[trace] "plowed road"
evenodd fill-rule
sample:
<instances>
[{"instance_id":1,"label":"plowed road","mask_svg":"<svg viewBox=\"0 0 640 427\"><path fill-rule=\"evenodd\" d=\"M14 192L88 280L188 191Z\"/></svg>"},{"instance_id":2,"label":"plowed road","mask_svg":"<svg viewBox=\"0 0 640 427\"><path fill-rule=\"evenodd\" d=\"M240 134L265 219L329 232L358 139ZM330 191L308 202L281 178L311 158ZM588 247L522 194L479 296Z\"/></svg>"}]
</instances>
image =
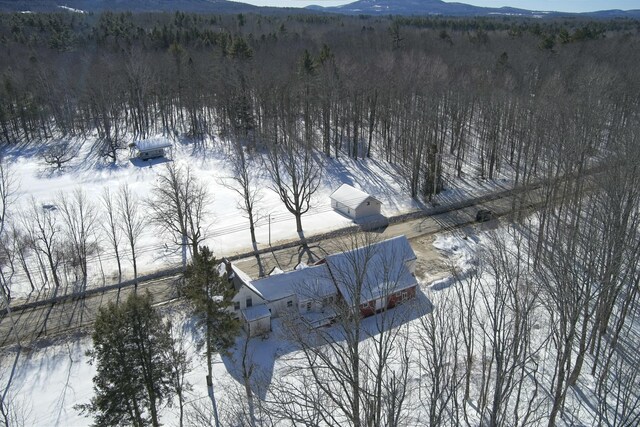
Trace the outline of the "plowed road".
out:
<instances>
[{"instance_id":1,"label":"plowed road","mask_svg":"<svg viewBox=\"0 0 640 427\"><path fill-rule=\"evenodd\" d=\"M134 290L131 285L119 290L111 289L97 292L74 300L70 299L41 306L23 309L15 309L9 314L5 314L0 321L0 347L11 345L19 341L23 345L28 345L38 339L51 339L57 336L79 330L92 324L100 306L123 297ZM514 196L508 191L477 199L472 206L460 207L464 202L448 208L443 208L446 212L393 224L378 232L376 238L383 239L406 234L419 258L417 277L433 279L449 274L439 254L431 245L435 233L462 227L473 223L477 210L481 208L491 209L498 217L511 213ZM291 242L286 248L262 254L260 260L263 270L268 272L275 267L285 270L291 269L301 261L307 263L311 260L321 258L327 254L345 249L345 239L341 237L332 237L310 243L307 248L302 248L299 243ZM138 287L139 292L149 291L157 304L176 301L177 295L177 285L181 279L181 275L174 275L140 283ZM254 256L235 261L240 268L252 277L259 277L259 264ZM530 189L526 192L519 190L518 194L527 196L526 206L532 206L543 197L538 189ZM481 227L490 227L492 223L485 223Z\"/></svg>"}]
</instances>

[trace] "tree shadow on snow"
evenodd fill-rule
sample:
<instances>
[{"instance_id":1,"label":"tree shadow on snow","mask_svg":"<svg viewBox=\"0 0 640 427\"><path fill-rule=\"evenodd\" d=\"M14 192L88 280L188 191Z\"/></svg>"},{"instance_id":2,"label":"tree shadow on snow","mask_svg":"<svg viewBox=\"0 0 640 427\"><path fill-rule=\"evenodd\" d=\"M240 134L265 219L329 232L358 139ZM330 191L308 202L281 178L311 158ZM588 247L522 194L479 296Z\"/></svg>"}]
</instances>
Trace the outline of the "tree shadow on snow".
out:
<instances>
[{"instance_id":1,"label":"tree shadow on snow","mask_svg":"<svg viewBox=\"0 0 640 427\"><path fill-rule=\"evenodd\" d=\"M153 159L143 160L139 158L130 158L130 163L134 166L140 168L147 167L151 167L170 162L173 160L163 157Z\"/></svg>"},{"instance_id":2,"label":"tree shadow on snow","mask_svg":"<svg viewBox=\"0 0 640 427\"><path fill-rule=\"evenodd\" d=\"M222 360L228 373L244 388L244 373L250 370L251 374L249 381L252 390L259 399L265 399L274 375L274 367L277 360L286 359L286 355L300 350L299 344L292 340L288 328L295 327L302 324L302 318L296 315L295 318L280 318L272 319L272 331L267 335L248 338L244 332L236 340L235 346L222 356ZM433 311L433 305L426 295L417 287L415 298L391 309L363 319L361 323L362 330L360 342L377 335L381 330L385 332L429 314ZM344 329L338 324L319 327L324 337L328 338L328 342L339 343L344 341ZM250 340L246 347L246 359L244 352L246 339ZM243 357L245 361L245 368L243 371Z\"/></svg>"}]
</instances>

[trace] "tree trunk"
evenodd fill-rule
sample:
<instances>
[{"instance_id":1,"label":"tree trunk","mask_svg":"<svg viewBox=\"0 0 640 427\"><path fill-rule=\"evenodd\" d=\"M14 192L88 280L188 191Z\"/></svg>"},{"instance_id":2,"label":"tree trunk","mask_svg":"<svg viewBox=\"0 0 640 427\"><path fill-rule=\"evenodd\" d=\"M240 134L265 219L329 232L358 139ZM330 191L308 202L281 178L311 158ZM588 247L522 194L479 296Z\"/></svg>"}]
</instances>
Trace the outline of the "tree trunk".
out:
<instances>
[{"instance_id":1,"label":"tree trunk","mask_svg":"<svg viewBox=\"0 0 640 427\"><path fill-rule=\"evenodd\" d=\"M295 214L296 224L296 230L298 233L302 233L302 226L301 217L302 215L298 213Z\"/></svg>"}]
</instances>

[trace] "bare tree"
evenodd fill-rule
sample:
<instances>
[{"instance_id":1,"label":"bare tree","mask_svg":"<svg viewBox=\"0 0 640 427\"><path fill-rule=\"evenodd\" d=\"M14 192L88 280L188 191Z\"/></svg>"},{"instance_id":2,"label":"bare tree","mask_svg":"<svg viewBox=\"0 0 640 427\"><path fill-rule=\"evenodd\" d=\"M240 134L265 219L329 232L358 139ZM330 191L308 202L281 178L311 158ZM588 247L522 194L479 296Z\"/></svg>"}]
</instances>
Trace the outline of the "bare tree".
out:
<instances>
[{"instance_id":1,"label":"bare tree","mask_svg":"<svg viewBox=\"0 0 640 427\"><path fill-rule=\"evenodd\" d=\"M21 358L22 352L19 347L16 351L7 351L2 356L7 356L11 355L13 361L5 360L11 363L11 369L4 369L0 376L0 380L3 384L0 394L0 424L6 427L19 427L29 425L31 420L29 412L19 397L15 390L15 383L18 378L17 374L19 370L18 363Z\"/></svg>"},{"instance_id":2,"label":"bare tree","mask_svg":"<svg viewBox=\"0 0 640 427\"><path fill-rule=\"evenodd\" d=\"M474 319L474 307L479 287L480 273L476 270L471 271L468 277L464 278L457 274L453 271L458 285L455 287L456 301L458 308L455 313L458 327L461 334L463 359L464 379L464 386L463 401L469 401L471 394L471 381L475 358L474 354L476 346L476 331ZM463 413L465 421L469 424L469 416L467 405L463 405Z\"/></svg>"},{"instance_id":3,"label":"bare tree","mask_svg":"<svg viewBox=\"0 0 640 427\"><path fill-rule=\"evenodd\" d=\"M510 425L517 426L536 425L543 400L539 395L539 375L536 357L546 346L548 339L544 334L534 334L534 326L542 312L539 300L539 291L528 268L528 252L524 240L517 230L509 229L506 236L493 236L483 259L486 269L480 281L479 298L474 309L482 352L481 382L478 395L478 406L485 423L490 426Z\"/></svg>"},{"instance_id":4,"label":"bare tree","mask_svg":"<svg viewBox=\"0 0 640 427\"><path fill-rule=\"evenodd\" d=\"M10 206L14 203L16 198L17 184L15 177L12 172L12 169L4 158L0 157L0 236L4 233L8 213L10 212Z\"/></svg>"},{"instance_id":5,"label":"bare tree","mask_svg":"<svg viewBox=\"0 0 640 427\"><path fill-rule=\"evenodd\" d=\"M55 286L55 294L59 290L61 283L59 276L59 267L62 260L62 247L61 232L57 217L57 208L51 205L41 206L32 197L30 211L28 216L23 217L23 224L28 231L33 242L35 250L46 258L49 270ZM44 270L45 280L48 280Z\"/></svg>"},{"instance_id":6,"label":"bare tree","mask_svg":"<svg viewBox=\"0 0 640 427\"><path fill-rule=\"evenodd\" d=\"M42 157L45 163L52 166L57 170L61 170L69 162L77 156L77 150L67 141L61 141L50 146L45 149L42 154Z\"/></svg>"},{"instance_id":7,"label":"bare tree","mask_svg":"<svg viewBox=\"0 0 640 427\"><path fill-rule=\"evenodd\" d=\"M16 242L11 235L6 235L6 231L7 216L16 197L17 184L12 174L11 169L4 159L0 157L0 246L2 250L2 254L0 257L0 278L3 280L1 284L4 302L9 310L9 301L11 298L11 289L10 282L14 272L14 261L15 252L12 250ZM5 270L8 266L10 270L10 276L5 276Z\"/></svg>"},{"instance_id":8,"label":"bare tree","mask_svg":"<svg viewBox=\"0 0 640 427\"><path fill-rule=\"evenodd\" d=\"M625 346L615 349L612 353L609 363L610 369L607 369L606 374L600 377L597 387L597 394L598 404L597 419L598 425L617 426L626 426L637 425L640 421L640 395L638 391L640 386L640 377L637 367L639 361L635 348ZM634 342L636 337L628 336L634 333L628 330L626 338L628 343Z\"/></svg>"},{"instance_id":9,"label":"bare tree","mask_svg":"<svg viewBox=\"0 0 640 427\"><path fill-rule=\"evenodd\" d=\"M409 337L406 322L411 304L388 308L396 287L406 276L405 256L401 253L379 252L371 235L349 237L342 258L329 266L331 277L338 285L345 299L326 304L336 314L335 323L329 328L315 327L295 316L285 321L285 335L301 349L302 359L292 361L281 378L270 386L275 400L269 404L275 416L305 425L326 424L331 425L374 426L382 425L397 426L407 424L410 409L409 396L414 392L409 376L414 355L408 342ZM367 302L371 297L384 301L375 316L364 321L361 310L374 310Z\"/></svg>"},{"instance_id":10,"label":"bare tree","mask_svg":"<svg viewBox=\"0 0 640 427\"><path fill-rule=\"evenodd\" d=\"M139 208L140 202L127 184L120 187L118 198L118 209L120 225L129 245L131 253L131 259L134 271L134 278L136 281L135 287L137 291L137 279L138 275L136 250L138 247L140 236L143 230L144 222Z\"/></svg>"},{"instance_id":11,"label":"bare tree","mask_svg":"<svg viewBox=\"0 0 640 427\"><path fill-rule=\"evenodd\" d=\"M118 270L118 282L122 281L122 271L120 249L120 243L122 236L122 228L119 224L119 213L116 204L117 202L107 186L106 186L101 197L101 203L104 209L104 220L100 222L101 225L114 251Z\"/></svg>"},{"instance_id":12,"label":"bare tree","mask_svg":"<svg viewBox=\"0 0 640 427\"><path fill-rule=\"evenodd\" d=\"M80 189L76 189L71 197L65 196L63 193L59 195L61 213L66 226L67 240L71 243L72 260L73 264L79 266L82 277L82 288L86 287L87 283L88 271L87 260L90 255L98 251L98 245L94 231L94 226L97 219L97 214L94 204L87 199L86 194Z\"/></svg>"},{"instance_id":13,"label":"bare tree","mask_svg":"<svg viewBox=\"0 0 640 427\"><path fill-rule=\"evenodd\" d=\"M311 208L311 198L319 187L322 168L315 158L312 145L303 142L295 125L290 124L289 128L285 128L282 135L282 140L272 143L267 152L265 166L273 182L272 189L277 193L289 212L295 216L297 233L303 233L301 218Z\"/></svg>"},{"instance_id":14,"label":"bare tree","mask_svg":"<svg viewBox=\"0 0 640 427\"><path fill-rule=\"evenodd\" d=\"M430 294L430 298L434 308L432 312L420 318L420 328L416 337L416 342L419 354L418 363L420 367L421 379L420 384L420 399L426 407L429 421L424 423L433 426L446 424L448 420L452 426L462 422L458 401L460 387L465 377L458 354L462 354L464 350L459 332L458 319L451 314L457 311L457 302L445 296Z\"/></svg>"},{"instance_id":15,"label":"bare tree","mask_svg":"<svg viewBox=\"0 0 640 427\"><path fill-rule=\"evenodd\" d=\"M0 290L2 293L2 297L6 307L9 307L9 302L12 297L12 284L15 273L15 261L16 253L13 251L16 245L11 235L0 236Z\"/></svg>"},{"instance_id":16,"label":"bare tree","mask_svg":"<svg viewBox=\"0 0 640 427\"><path fill-rule=\"evenodd\" d=\"M257 172L258 168L254 163L251 158L247 158L247 154L240 142L236 141L233 145L232 151L229 158L233 176L222 182L226 187L231 189L237 193L242 199L238 203L238 208L245 213L249 221L249 226L253 250L257 252L257 241L255 233L255 227L259 217L256 210L256 206L260 201L262 197L260 189L256 184Z\"/></svg>"},{"instance_id":17,"label":"bare tree","mask_svg":"<svg viewBox=\"0 0 640 427\"><path fill-rule=\"evenodd\" d=\"M146 202L151 209L153 221L163 229L172 234L174 238L174 243L182 247L183 251L183 265L186 265L186 250L187 244L191 249L192 256L198 255L199 246L204 239L206 230L203 225L203 220L207 213L206 208L211 198L207 188L197 180L190 166L183 167L172 163L168 163L163 173L159 174L158 179L152 190L152 198Z\"/></svg>"},{"instance_id":18,"label":"bare tree","mask_svg":"<svg viewBox=\"0 0 640 427\"><path fill-rule=\"evenodd\" d=\"M12 241L14 246L13 251L15 254L20 267L29 283L32 292L35 291L35 279L31 270L30 261L33 254L33 243L30 239L28 233L22 230L15 224L11 224L11 229Z\"/></svg>"}]
</instances>

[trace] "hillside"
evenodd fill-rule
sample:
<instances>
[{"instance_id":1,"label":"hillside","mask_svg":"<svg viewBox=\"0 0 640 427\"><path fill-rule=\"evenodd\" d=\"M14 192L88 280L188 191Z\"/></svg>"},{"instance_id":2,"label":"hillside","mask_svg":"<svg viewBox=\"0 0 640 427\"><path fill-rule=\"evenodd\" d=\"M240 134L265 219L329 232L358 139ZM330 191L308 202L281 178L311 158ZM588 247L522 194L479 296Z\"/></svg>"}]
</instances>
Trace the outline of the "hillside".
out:
<instances>
[{"instance_id":1,"label":"hillside","mask_svg":"<svg viewBox=\"0 0 640 427\"><path fill-rule=\"evenodd\" d=\"M68 10L91 12L111 11L118 12L126 11L137 12L168 12L179 11L195 13L234 13L254 11L260 9L255 6L243 3L224 0L140 0L133 1L121 0L62 0L58 1L36 0L0 0L0 11L22 11L45 12Z\"/></svg>"},{"instance_id":2,"label":"hillside","mask_svg":"<svg viewBox=\"0 0 640 427\"><path fill-rule=\"evenodd\" d=\"M507 7L495 8L479 7L462 3L451 3L438 0L361 0L341 6L333 7L309 6L311 10L348 14L385 15L430 15L453 16L506 16L535 18L554 17L571 15L578 16L587 16L596 18L610 18L619 17L636 18L640 17L640 10L623 11L619 10L609 10L593 12L582 14L574 14L550 11L536 11Z\"/></svg>"}]
</instances>

